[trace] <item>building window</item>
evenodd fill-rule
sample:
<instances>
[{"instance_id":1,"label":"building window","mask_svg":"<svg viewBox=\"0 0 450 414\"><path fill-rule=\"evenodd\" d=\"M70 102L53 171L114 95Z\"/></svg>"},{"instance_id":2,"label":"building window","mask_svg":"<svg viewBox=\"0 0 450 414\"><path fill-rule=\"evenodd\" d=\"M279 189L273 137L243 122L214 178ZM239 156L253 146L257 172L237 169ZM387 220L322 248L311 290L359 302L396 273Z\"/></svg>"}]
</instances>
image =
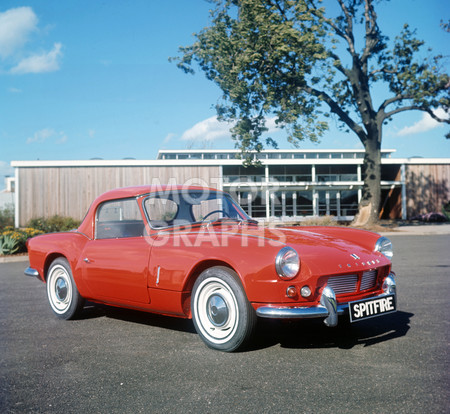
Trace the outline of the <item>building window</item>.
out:
<instances>
[{"instance_id":1,"label":"building window","mask_svg":"<svg viewBox=\"0 0 450 414\"><path fill-rule=\"evenodd\" d=\"M311 166L305 165L290 165L286 166L280 165L275 166L270 166L269 169L270 181L279 182L309 182L312 180L311 171Z\"/></svg>"},{"instance_id":2,"label":"building window","mask_svg":"<svg viewBox=\"0 0 450 414\"><path fill-rule=\"evenodd\" d=\"M353 165L316 165L316 181L321 182L329 182L352 181L357 181L357 166Z\"/></svg>"},{"instance_id":3,"label":"building window","mask_svg":"<svg viewBox=\"0 0 450 414\"><path fill-rule=\"evenodd\" d=\"M256 182L260 182L265 181L265 167L259 167L227 166L223 166L223 177L224 183L233 183Z\"/></svg>"}]
</instances>

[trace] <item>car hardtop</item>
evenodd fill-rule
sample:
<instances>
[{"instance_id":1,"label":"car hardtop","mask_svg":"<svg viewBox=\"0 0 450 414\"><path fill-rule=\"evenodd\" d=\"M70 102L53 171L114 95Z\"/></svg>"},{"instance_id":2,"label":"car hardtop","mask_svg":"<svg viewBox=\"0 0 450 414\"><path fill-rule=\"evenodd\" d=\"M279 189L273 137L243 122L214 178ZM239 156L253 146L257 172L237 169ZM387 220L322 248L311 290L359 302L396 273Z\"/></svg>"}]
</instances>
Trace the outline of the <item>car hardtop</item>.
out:
<instances>
[{"instance_id":1,"label":"car hardtop","mask_svg":"<svg viewBox=\"0 0 450 414\"><path fill-rule=\"evenodd\" d=\"M175 192L182 191L202 191L221 192L221 191L213 188L197 186L169 185L142 185L140 186L133 186L114 189L106 192L96 198L93 204L96 206L102 202L111 200L144 196L153 193Z\"/></svg>"},{"instance_id":2,"label":"car hardtop","mask_svg":"<svg viewBox=\"0 0 450 414\"><path fill-rule=\"evenodd\" d=\"M174 185L143 185L139 186L132 186L119 188L107 191L96 198L92 204L78 229L78 232L82 233L90 238L94 238L94 229L95 215L98 207L103 203L107 201L117 200L129 198L135 198L149 195L153 193L182 192L197 191L206 192L204 191L223 193L222 191L213 188L198 186Z\"/></svg>"}]
</instances>

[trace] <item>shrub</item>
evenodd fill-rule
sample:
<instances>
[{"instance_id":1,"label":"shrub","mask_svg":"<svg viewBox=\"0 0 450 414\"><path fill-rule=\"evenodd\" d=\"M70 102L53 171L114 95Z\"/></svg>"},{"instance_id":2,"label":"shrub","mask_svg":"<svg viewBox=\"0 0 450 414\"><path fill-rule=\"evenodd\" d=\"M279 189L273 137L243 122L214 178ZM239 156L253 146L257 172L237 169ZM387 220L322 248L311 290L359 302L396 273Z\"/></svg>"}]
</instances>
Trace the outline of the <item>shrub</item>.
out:
<instances>
[{"instance_id":1,"label":"shrub","mask_svg":"<svg viewBox=\"0 0 450 414\"><path fill-rule=\"evenodd\" d=\"M75 220L70 217L64 217L57 215L47 218L36 218L29 220L26 226L29 228L32 228L40 230L46 233L55 232L68 231L76 228L80 225L80 221Z\"/></svg>"},{"instance_id":2,"label":"shrub","mask_svg":"<svg viewBox=\"0 0 450 414\"><path fill-rule=\"evenodd\" d=\"M299 225L304 226L338 226L339 224L337 220L336 220L334 216L322 216L318 217L312 217L300 222Z\"/></svg>"},{"instance_id":3,"label":"shrub","mask_svg":"<svg viewBox=\"0 0 450 414\"><path fill-rule=\"evenodd\" d=\"M444 222L448 221L447 216L441 213L431 212L433 213L422 214L411 218L412 221L418 221L431 223L440 222Z\"/></svg>"},{"instance_id":4,"label":"shrub","mask_svg":"<svg viewBox=\"0 0 450 414\"><path fill-rule=\"evenodd\" d=\"M14 224L14 205L12 204L6 204L4 208L0 208L0 232L6 227L15 225Z\"/></svg>"},{"instance_id":5,"label":"shrub","mask_svg":"<svg viewBox=\"0 0 450 414\"><path fill-rule=\"evenodd\" d=\"M20 247L20 244L18 240L9 235L0 235L0 254L5 255L10 255L15 253L19 251Z\"/></svg>"},{"instance_id":6,"label":"shrub","mask_svg":"<svg viewBox=\"0 0 450 414\"><path fill-rule=\"evenodd\" d=\"M26 252L26 241L30 238L45 233L42 231L37 229L31 228L19 229L15 229L11 226L7 226L4 230L0 235L0 244L1 254L12 254L17 253Z\"/></svg>"},{"instance_id":7,"label":"shrub","mask_svg":"<svg viewBox=\"0 0 450 414\"><path fill-rule=\"evenodd\" d=\"M450 222L450 201L447 201L447 202L443 204L442 211L442 213L446 216L447 220L449 220Z\"/></svg>"}]
</instances>

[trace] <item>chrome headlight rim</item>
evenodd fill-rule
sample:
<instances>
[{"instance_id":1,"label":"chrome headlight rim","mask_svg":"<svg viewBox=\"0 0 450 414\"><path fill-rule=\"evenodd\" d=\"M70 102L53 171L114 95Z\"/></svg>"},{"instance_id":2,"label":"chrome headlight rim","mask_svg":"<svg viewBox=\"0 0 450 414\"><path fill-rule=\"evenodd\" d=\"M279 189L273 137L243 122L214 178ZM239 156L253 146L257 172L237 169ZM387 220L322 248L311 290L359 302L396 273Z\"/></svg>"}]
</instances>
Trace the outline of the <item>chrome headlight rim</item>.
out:
<instances>
[{"instance_id":1,"label":"chrome headlight rim","mask_svg":"<svg viewBox=\"0 0 450 414\"><path fill-rule=\"evenodd\" d=\"M288 246L284 246L278 253L275 260L275 265L277 273L279 277L285 280L290 280L296 277L300 270L300 258L296 250Z\"/></svg>"},{"instance_id":2,"label":"chrome headlight rim","mask_svg":"<svg viewBox=\"0 0 450 414\"><path fill-rule=\"evenodd\" d=\"M381 253L387 258L392 261L393 253L393 248L391 240L389 238L382 236L377 241L375 245L375 249L374 250Z\"/></svg>"}]
</instances>

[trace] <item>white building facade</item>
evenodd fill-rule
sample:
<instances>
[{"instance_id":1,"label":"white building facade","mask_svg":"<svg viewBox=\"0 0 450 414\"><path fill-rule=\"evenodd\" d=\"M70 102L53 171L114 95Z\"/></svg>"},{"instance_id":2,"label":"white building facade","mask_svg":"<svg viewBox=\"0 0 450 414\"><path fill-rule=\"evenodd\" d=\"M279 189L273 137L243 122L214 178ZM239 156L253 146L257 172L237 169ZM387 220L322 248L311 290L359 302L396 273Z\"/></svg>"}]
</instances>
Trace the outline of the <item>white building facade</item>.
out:
<instances>
[{"instance_id":1,"label":"white building facade","mask_svg":"<svg viewBox=\"0 0 450 414\"><path fill-rule=\"evenodd\" d=\"M177 184L206 186L227 191L239 202L249 215L261 221L300 221L307 218L327 215L341 221L352 220L357 212L363 186L362 173L364 150L268 150L253 154L257 165L244 167L237 150L160 150L156 160L137 160L131 159L113 160L21 161L14 161L10 164L15 168L15 194L16 226L24 226L30 218L47 217L57 214L81 220L95 197L108 190L124 186ZM418 214L441 211L442 205L450 199L450 158L393 158L394 150L382 150L381 167L381 193L380 219L409 219Z\"/></svg>"},{"instance_id":2,"label":"white building facade","mask_svg":"<svg viewBox=\"0 0 450 414\"><path fill-rule=\"evenodd\" d=\"M256 153L254 157L261 165L245 168L237 157L240 151L191 150L181 151L159 151L158 160L166 160L170 163L191 160L201 162L214 160L221 167L222 173L221 182L223 190L231 193L251 217L259 219L301 220L307 218L328 215L340 220L352 220L357 212L363 185L361 170L364 156L364 150L269 150ZM398 168L385 168L384 178L381 183L383 190L405 193L405 182L404 165L397 166L398 160L391 163L391 155L396 150L382 150L382 165L396 165ZM406 218L406 196L403 200L401 218Z\"/></svg>"}]
</instances>

